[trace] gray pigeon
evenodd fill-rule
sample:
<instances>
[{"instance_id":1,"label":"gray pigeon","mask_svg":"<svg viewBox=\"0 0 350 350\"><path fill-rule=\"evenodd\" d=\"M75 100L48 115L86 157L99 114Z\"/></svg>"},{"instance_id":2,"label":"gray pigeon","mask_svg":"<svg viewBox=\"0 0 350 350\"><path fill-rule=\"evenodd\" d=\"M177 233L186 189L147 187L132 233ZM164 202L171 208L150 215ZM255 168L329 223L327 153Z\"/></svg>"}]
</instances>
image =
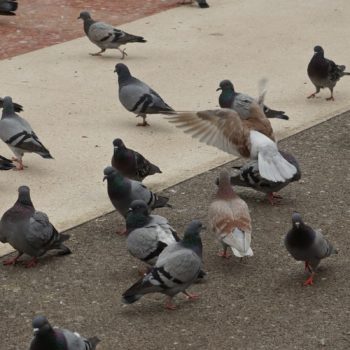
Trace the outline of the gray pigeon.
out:
<instances>
[{"instance_id":1,"label":"gray pigeon","mask_svg":"<svg viewBox=\"0 0 350 350\"><path fill-rule=\"evenodd\" d=\"M186 1L188 0L182 0L181 5L187 4L191 4L195 1L197 2L200 8L209 8L209 6L207 2L205 1L207 0L192 0Z\"/></svg>"},{"instance_id":2,"label":"gray pigeon","mask_svg":"<svg viewBox=\"0 0 350 350\"><path fill-rule=\"evenodd\" d=\"M289 184L290 182L299 181L301 177L301 173L299 164L295 157L289 153L281 151L279 152L288 162L296 167L297 171L295 175L290 179L286 180L283 182L275 182L264 179L259 173L258 162L257 160L253 160L247 163L242 166L237 168L240 171L236 175L231 177L231 184L237 186L248 187L267 194L269 202L272 205L276 204L276 200L283 198L276 193Z\"/></svg>"},{"instance_id":3,"label":"gray pigeon","mask_svg":"<svg viewBox=\"0 0 350 350\"><path fill-rule=\"evenodd\" d=\"M83 19L84 23L84 31L87 36L90 40L92 42L99 47L101 51L89 55L97 56L106 51L106 49L115 49L119 50L122 54L122 60L126 56L125 49L121 50L118 46L124 45L128 43L137 42L145 43L147 41L142 37L129 34L110 25L105 23L101 22L94 21L91 17L89 12L83 11L77 19Z\"/></svg>"},{"instance_id":4,"label":"gray pigeon","mask_svg":"<svg viewBox=\"0 0 350 350\"><path fill-rule=\"evenodd\" d=\"M248 95L241 93L235 91L234 86L230 80L224 80L220 82L219 87L217 91L221 90L222 91L219 97L219 104L221 108L227 108L235 110L239 113L241 112L241 106L247 105L249 106L255 100ZM284 111L273 110L268 107L264 104L262 104L263 110L267 118L276 118L286 120L290 119L289 118Z\"/></svg>"},{"instance_id":5,"label":"gray pigeon","mask_svg":"<svg viewBox=\"0 0 350 350\"><path fill-rule=\"evenodd\" d=\"M15 166L12 161L0 155L0 170L11 170L9 169L15 168Z\"/></svg>"},{"instance_id":6,"label":"gray pigeon","mask_svg":"<svg viewBox=\"0 0 350 350\"><path fill-rule=\"evenodd\" d=\"M200 236L202 225L200 221L195 220L190 223L185 232L184 237L181 241L171 244L164 249L160 255L153 269L145 276L123 293L123 302L127 304L133 303L140 299L144 294L159 292L168 296L165 307L172 310L176 308L172 301L173 297L180 292L184 293L189 299L195 299L199 296L187 292L186 289L196 281L201 270L202 258L202 244Z\"/></svg>"},{"instance_id":7,"label":"gray pigeon","mask_svg":"<svg viewBox=\"0 0 350 350\"><path fill-rule=\"evenodd\" d=\"M77 333L65 329L53 328L50 324L45 316L36 316L32 322L34 337L31 342L29 350L95 350L97 345L100 341L97 337L93 337L89 339L84 338Z\"/></svg>"},{"instance_id":8,"label":"gray pigeon","mask_svg":"<svg viewBox=\"0 0 350 350\"><path fill-rule=\"evenodd\" d=\"M150 215L147 204L142 200L134 200L131 204L130 210L126 218L127 240L127 248L131 255L152 266L155 264L159 255L168 245L179 241L176 231L170 226L166 218L158 215Z\"/></svg>"},{"instance_id":9,"label":"gray pigeon","mask_svg":"<svg viewBox=\"0 0 350 350\"><path fill-rule=\"evenodd\" d=\"M14 110L16 112L22 112L23 110L23 106L17 103L13 102ZM0 108L3 108L3 98L0 97Z\"/></svg>"},{"instance_id":10,"label":"gray pigeon","mask_svg":"<svg viewBox=\"0 0 350 350\"><path fill-rule=\"evenodd\" d=\"M0 15L8 16L12 16L16 15L15 12L17 10L18 4L16 0L0 0Z\"/></svg>"},{"instance_id":11,"label":"gray pigeon","mask_svg":"<svg viewBox=\"0 0 350 350\"><path fill-rule=\"evenodd\" d=\"M26 267L34 267L37 263L37 258L43 255L50 250L59 250L59 255L71 254L71 251L62 243L69 239L69 235L58 233L54 226L50 223L46 214L35 210L30 197L30 189L26 186L21 186L18 190L19 193L18 198L14 206L7 210L2 217L0 223L0 241L3 243L8 243L18 251L18 255L13 259L9 259L3 262L4 265L14 265L22 254L27 254L33 258L26 262Z\"/></svg>"},{"instance_id":12,"label":"gray pigeon","mask_svg":"<svg viewBox=\"0 0 350 350\"><path fill-rule=\"evenodd\" d=\"M160 169L145 158L139 153L131 149L127 148L122 140L118 138L113 141L114 148L114 152L111 163L114 168L121 172L123 176L127 177L132 180L141 181L148 176L153 175L157 173L162 173Z\"/></svg>"},{"instance_id":13,"label":"gray pigeon","mask_svg":"<svg viewBox=\"0 0 350 350\"><path fill-rule=\"evenodd\" d=\"M310 79L316 88L316 92L313 93L306 98L313 98L319 93L321 88L328 88L331 92L331 96L326 100L330 100L334 101L333 93L333 89L338 81L345 75L350 75L350 73L345 71L346 67L343 65L339 65L335 64L335 62L324 57L324 49L320 46L314 46L314 54L308 65L307 72Z\"/></svg>"},{"instance_id":14,"label":"gray pigeon","mask_svg":"<svg viewBox=\"0 0 350 350\"><path fill-rule=\"evenodd\" d=\"M110 166L109 166L104 169L104 176L103 180L107 180L107 189L109 197L113 205L125 219L131 204L134 200L141 199L146 203L150 211L156 208L167 207L172 207L168 204L169 198L159 196L151 191L144 185L140 182L129 179L125 177L117 170Z\"/></svg>"},{"instance_id":15,"label":"gray pigeon","mask_svg":"<svg viewBox=\"0 0 350 350\"><path fill-rule=\"evenodd\" d=\"M41 142L27 121L15 113L12 98L7 96L3 100L3 108L2 117L0 121L0 138L7 144L16 156L17 157L12 159L18 164L17 169L22 171L24 168L22 158L25 152L36 153L45 158L51 159L53 158L50 153Z\"/></svg>"},{"instance_id":16,"label":"gray pigeon","mask_svg":"<svg viewBox=\"0 0 350 350\"><path fill-rule=\"evenodd\" d=\"M166 104L159 94L143 82L132 76L127 66L120 63L115 66L115 71L118 75L119 93L119 99L122 105L129 111L135 113L137 117L143 117L143 123L139 123L138 126L145 126L149 125L146 120L147 114L168 114L175 111L167 104Z\"/></svg>"},{"instance_id":17,"label":"gray pigeon","mask_svg":"<svg viewBox=\"0 0 350 350\"><path fill-rule=\"evenodd\" d=\"M285 244L286 248L293 258L299 261L305 261L305 269L311 274L304 284L305 285L312 285L315 272L321 260L333 254L337 254L337 251L328 240L324 238L322 234L318 231L314 230L309 226L304 223L300 214L295 211L292 216L292 221L293 227L287 234L285 238Z\"/></svg>"}]
</instances>

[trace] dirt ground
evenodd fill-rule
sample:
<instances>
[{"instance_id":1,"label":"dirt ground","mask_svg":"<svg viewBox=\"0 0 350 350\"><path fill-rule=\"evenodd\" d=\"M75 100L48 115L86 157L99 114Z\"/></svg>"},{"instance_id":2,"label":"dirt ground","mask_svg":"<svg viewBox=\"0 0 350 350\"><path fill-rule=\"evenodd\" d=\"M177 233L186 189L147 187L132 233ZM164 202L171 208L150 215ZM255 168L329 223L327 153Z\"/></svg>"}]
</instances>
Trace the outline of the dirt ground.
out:
<instances>
[{"instance_id":1,"label":"dirt ground","mask_svg":"<svg viewBox=\"0 0 350 350\"><path fill-rule=\"evenodd\" d=\"M280 205L272 207L265 200L263 194L240 188L236 190L250 207L253 224L252 247L255 255L243 264L234 258L224 259L217 256L219 245L209 231L203 231L204 265L208 275L206 281L194 285L190 290L200 294L200 299L189 303L181 294L174 299L178 306L176 311L163 310L163 295L149 295L132 305L122 305L121 293L136 280L138 262L126 252L125 238L115 235L116 227L122 224L121 218L115 213L97 219L69 231L71 238L67 245L74 251L71 256L42 258L37 268L27 269L20 265L13 267L0 266L0 301L1 319L0 328L1 350L27 349L31 338L31 318L37 314L45 314L52 324L74 330L85 336L97 335L102 339L98 350L135 349L320 349L350 349L350 253L349 223L350 183L349 163L350 159L350 122L349 112L280 142L280 148L290 151L299 159L302 170L302 180L280 191L284 198ZM287 253L283 244L284 235L291 225L291 213L295 210L299 211L307 223L323 232L339 250L339 254L323 261L313 287L303 287L302 283L306 277L302 263L295 262ZM156 213L167 217L172 225L181 233L188 222L195 218L206 221L207 209L215 189L214 181L221 168L217 168L166 190L175 209L157 209ZM225 165L226 169L243 161L239 160Z\"/></svg>"}]
</instances>

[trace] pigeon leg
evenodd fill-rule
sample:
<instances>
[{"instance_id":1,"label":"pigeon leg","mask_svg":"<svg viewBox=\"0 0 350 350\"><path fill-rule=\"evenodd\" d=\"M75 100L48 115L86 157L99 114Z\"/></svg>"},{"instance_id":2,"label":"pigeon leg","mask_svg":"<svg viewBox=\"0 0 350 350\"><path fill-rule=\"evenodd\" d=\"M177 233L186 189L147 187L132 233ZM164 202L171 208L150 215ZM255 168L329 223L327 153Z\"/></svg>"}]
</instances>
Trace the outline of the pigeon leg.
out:
<instances>
[{"instance_id":1,"label":"pigeon leg","mask_svg":"<svg viewBox=\"0 0 350 350\"><path fill-rule=\"evenodd\" d=\"M331 101L329 100L334 101L333 93L333 89L330 89L331 93L331 96L328 98L326 98L327 101Z\"/></svg>"},{"instance_id":2,"label":"pigeon leg","mask_svg":"<svg viewBox=\"0 0 350 350\"><path fill-rule=\"evenodd\" d=\"M316 97L316 93L317 95L320 91L320 88L318 87L316 87L316 92L313 93L307 97L307 99L314 98Z\"/></svg>"},{"instance_id":3,"label":"pigeon leg","mask_svg":"<svg viewBox=\"0 0 350 350\"><path fill-rule=\"evenodd\" d=\"M106 49L100 49L102 50L96 53L90 53L91 56L101 56L102 53L106 51Z\"/></svg>"},{"instance_id":4,"label":"pigeon leg","mask_svg":"<svg viewBox=\"0 0 350 350\"><path fill-rule=\"evenodd\" d=\"M308 272L312 273L312 270L308 262L306 260L305 262L305 271L310 271Z\"/></svg>"},{"instance_id":5,"label":"pigeon leg","mask_svg":"<svg viewBox=\"0 0 350 350\"><path fill-rule=\"evenodd\" d=\"M195 300L199 299L199 295L194 293L190 293L185 290L184 292L183 290L183 294L185 294L188 300Z\"/></svg>"},{"instance_id":6,"label":"pigeon leg","mask_svg":"<svg viewBox=\"0 0 350 350\"><path fill-rule=\"evenodd\" d=\"M172 302L172 297L167 297L164 307L169 310L174 310L176 309L176 305Z\"/></svg>"},{"instance_id":7,"label":"pigeon leg","mask_svg":"<svg viewBox=\"0 0 350 350\"><path fill-rule=\"evenodd\" d=\"M142 123L138 123L137 126L150 126L150 124L146 121L146 117L148 116L141 114L139 115L137 115L137 117L141 117L143 118L143 122Z\"/></svg>"},{"instance_id":8,"label":"pigeon leg","mask_svg":"<svg viewBox=\"0 0 350 350\"><path fill-rule=\"evenodd\" d=\"M121 49L118 48L118 49L122 54L121 60L122 58L122 60L126 57L124 56L128 56L126 52L125 51L126 49L121 50Z\"/></svg>"},{"instance_id":9,"label":"pigeon leg","mask_svg":"<svg viewBox=\"0 0 350 350\"><path fill-rule=\"evenodd\" d=\"M308 279L304 282L304 286L313 285L313 282L314 272L312 272Z\"/></svg>"},{"instance_id":10,"label":"pigeon leg","mask_svg":"<svg viewBox=\"0 0 350 350\"><path fill-rule=\"evenodd\" d=\"M116 234L122 236L127 234L127 232L126 228L121 230L117 229L116 232Z\"/></svg>"},{"instance_id":11,"label":"pigeon leg","mask_svg":"<svg viewBox=\"0 0 350 350\"><path fill-rule=\"evenodd\" d=\"M275 205L279 203L279 201L277 200L284 198L276 193L272 192L271 191L268 195L268 200L271 205Z\"/></svg>"},{"instance_id":12,"label":"pigeon leg","mask_svg":"<svg viewBox=\"0 0 350 350\"><path fill-rule=\"evenodd\" d=\"M227 246L225 246L222 252L221 250L218 254L218 256L225 258L228 258L226 259L230 258L230 256L227 251Z\"/></svg>"},{"instance_id":13,"label":"pigeon leg","mask_svg":"<svg viewBox=\"0 0 350 350\"><path fill-rule=\"evenodd\" d=\"M33 258L25 263L25 267L27 268L31 268L36 266L37 264L37 259L38 258L34 257Z\"/></svg>"},{"instance_id":14,"label":"pigeon leg","mask_svg":"<svg viewBox=\"0 0 350 350\"><path fill-rule=\"evenodd\" d=\"M7 266L11 265L15 265L16 264L18 259L24 254L22 253L18 253L18 255L16 257L7 259L8 260L3 261L3 265Z\"/></svg>"},{"instance_id":15,"label":"pigeon leg","mask_svg":"<svg viewBox=\"0 0 350 350\"><path fill-rule=\"evenodd\" d=\"M15 163L16 167L14 170L20 171L18 170L24 170L24 168L23 164L22 159L17 159L19 158L12 157L12 161L16 163L16 165Z\"/></svg>"}]
</instances>

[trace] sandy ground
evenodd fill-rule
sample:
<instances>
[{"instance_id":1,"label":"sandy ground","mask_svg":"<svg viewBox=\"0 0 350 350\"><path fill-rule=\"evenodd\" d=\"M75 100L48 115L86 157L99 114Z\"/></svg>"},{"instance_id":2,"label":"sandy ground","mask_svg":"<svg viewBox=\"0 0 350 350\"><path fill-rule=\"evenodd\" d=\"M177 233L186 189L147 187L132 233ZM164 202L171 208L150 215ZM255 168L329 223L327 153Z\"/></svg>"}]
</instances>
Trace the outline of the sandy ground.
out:
<instances>
[{"instance_id":1,"label":"sandy ground","mask_svg":"<svg viewBox=\"0 0 350 350\"><path fill-rule=\"evenodd\" d=\"M280 143L281 148L291 151L300 161L302 169L302 180L287 187L280 193L285 197L280 205L271 207L261 194L249 190L237 189L238 193L246 200L250 208L253 221L253 248L255 255L244 264L233 258L227 260L217 257L219 246L209 231L203 233L205 269L208 273L207 280L192 287L192 291L200 293L201 297L197 302L187 302L181 295L176 298L178 309L172 312L162 309L162 295L148 295L135 304L126 306L121 303L121 293L138 278L136 270L139 263L126 253L124 237L115 236L115 229L122 224L121 218L115 213L104 216L69 231L71 238L69 245L73 252L71 256L43 258L37 268L27 269L20 265L15 267L0 266L0 309L2 314L0 328L1 350L27 349L31 336L31 319L36 314L45 314L55 325L67 327L87 336L98 335L102 340L99 350L132 349L268 349L347 349L350 345L349 303L350 299L349 228L349 175L350 131L349 114L344 114L298 134ZM287 254L283 244L283 236L290 226L290 216L294 209L303 213L305 221L315 228L320 228L339 250L339 254L323 261L313 287L302 287L305 277L302 263L297 263ZM207 209L215 188L214 181L220 169L216 168L177 185L165 191L170 197L175 209L163 209L156 212L165 216L180 233L190 220L198 218L206 222ZM223 166L228 168L234 163Z\"/></svg>"}]
</instances>

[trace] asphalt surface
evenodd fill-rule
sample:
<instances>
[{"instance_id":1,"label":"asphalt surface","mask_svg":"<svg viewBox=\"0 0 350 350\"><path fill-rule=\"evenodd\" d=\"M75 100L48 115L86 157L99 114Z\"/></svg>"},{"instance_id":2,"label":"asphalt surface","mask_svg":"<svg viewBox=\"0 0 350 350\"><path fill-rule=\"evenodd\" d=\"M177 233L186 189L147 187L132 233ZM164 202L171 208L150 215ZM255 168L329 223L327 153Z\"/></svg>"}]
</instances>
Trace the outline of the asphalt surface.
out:
<instances>
[{"instance_id":1,"label":"asphalt surface","mask_svg":"<svg viewBox=\"0 0 350 350\"><path fill-rule=\"evenodd\" d=\"M290 151L299 159L302 170L302 180L280 191L284 198L280 205L271 207L262 195L251 190L237 188L237 192L248 203L253 221L252 247L255 255L243 264L234 258L224 260L216 255L220 247L210 232L205 231L202 236L204 245L204 265L208 275L207 280L189 289L200 294L200 299L190 303L180 295L174 299L179 308L175 311L163 310L163 295L149 295L132 305L122 305L121 295L137 278L137 267L141 265L125 251L125 238L115 235L115 229L123 224L121 219L115 212L68 231L72 237L67 245L73 250L73 255L62 257L44 257L36 268L26 269L20 265L13 267L0 266L0 301L1 319L0 328L1 350L27 349L31 338L31 318L37 314L45 314L54 325L74 330L85 336L97 335L102 339L98 350L135 349L346 349L350 347L350 295L349 226L350 218L349 201L350 120L348 112L280 142L280 148ZM304 287L301 283L306 279L303 264L295 262L287 253L283 245L283 237L291 224L291 212L298 210L306 222L315 228L321 228L323 233L339 250L339 254L322 261L314 286ZM217 168L163 191L170 196L174 209L157 209L156 213L167 217L172 225L182 234L185 225L194 218L206 221L207 209L215 189L214 181L221 168ZM234 164L241 164L241 159L223 166L228 168Z\"/></svg>"}]
</instances>

